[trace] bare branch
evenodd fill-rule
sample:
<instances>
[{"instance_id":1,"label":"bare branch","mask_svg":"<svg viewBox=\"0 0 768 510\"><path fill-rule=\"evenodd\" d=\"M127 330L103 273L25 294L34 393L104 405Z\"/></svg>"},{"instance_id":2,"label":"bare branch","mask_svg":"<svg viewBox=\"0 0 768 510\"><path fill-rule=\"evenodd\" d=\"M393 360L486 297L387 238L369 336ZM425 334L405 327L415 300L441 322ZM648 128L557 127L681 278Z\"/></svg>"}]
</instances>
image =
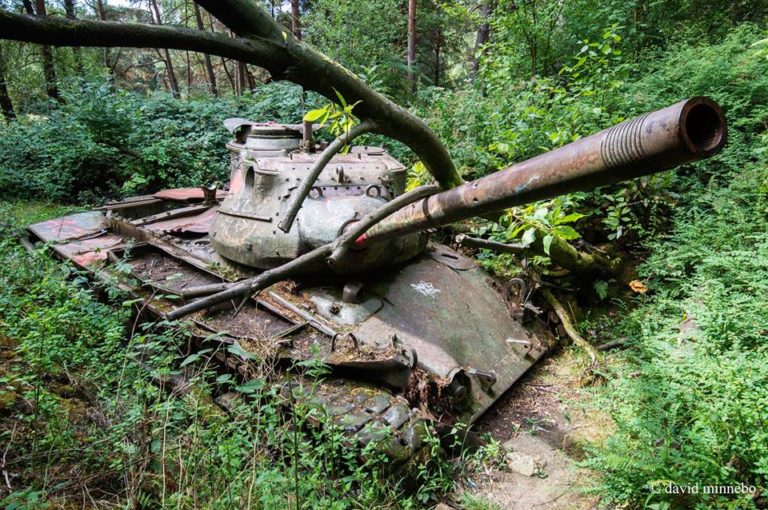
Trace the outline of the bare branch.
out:
<instances>
[{"instance_id":1,"label":"bare branch","mask_svg":"<svg viewBox=\"0 0 768 510\"><path fill-rule=\"evenodd\" d=\"M332 142L328 146L314 163L312 167L298 188L293 194L283 219L277 226L285 232L289 232L296 217L303 203L317 179L330 160L349 143L355 138L363 134L376 130L376 124L370 121L365 121L353 127L347 132L338 137Z\"/></svg>"},{"instance_id":2,"label":"bare branch","mask_svg":"<svg viewBox=\"0 0 768 510\"><path fill-rule=\"evenodd\" d=\"M262 66L270 70L279 70L282 66L279 54L280 48L269 42L228 37L224 35L177 27L82 20L70 20L62 18L42 18L18 14L0 10L0 34L6 39L56 46L163 48L194 51L212 54L234 59L247 59L249 63Z\"/></svg>"}]
</instances>

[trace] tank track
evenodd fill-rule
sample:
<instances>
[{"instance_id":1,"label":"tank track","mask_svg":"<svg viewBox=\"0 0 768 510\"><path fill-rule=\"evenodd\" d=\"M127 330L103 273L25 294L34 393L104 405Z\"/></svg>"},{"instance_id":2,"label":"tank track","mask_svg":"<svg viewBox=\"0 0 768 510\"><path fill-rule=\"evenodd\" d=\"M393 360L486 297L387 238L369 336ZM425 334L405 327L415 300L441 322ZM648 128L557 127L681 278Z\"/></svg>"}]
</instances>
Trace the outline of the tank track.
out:
<instances>
[{"instance_id":1,"label":"tank track","mask_svg":"<svg viewBox=\"0 0 768 510\"><path fill-rule=\"evenodd\" d=\"M406 461L422 450L425 436L431 433L430 420L419 410L411 407L407 399L384 388L359 381L340 377L332 377L321 379L311 379L284 371L273 384L281 400L284 413L289 414L293 406L303 407L311 418L310 425L315 428L330 427L338 428L351 442L363 447L373 444L375 450L386 453L393 461ZM214 398L214 402L227 411L234 411L237 401L242 397L240 393L226 392ZM248 368L239 366L232 360L233 356L220 356L219 362L225 357L227 369L236 371L246 382L255 378L242 375L249 372Z\"/></svg>"}]
</instances>

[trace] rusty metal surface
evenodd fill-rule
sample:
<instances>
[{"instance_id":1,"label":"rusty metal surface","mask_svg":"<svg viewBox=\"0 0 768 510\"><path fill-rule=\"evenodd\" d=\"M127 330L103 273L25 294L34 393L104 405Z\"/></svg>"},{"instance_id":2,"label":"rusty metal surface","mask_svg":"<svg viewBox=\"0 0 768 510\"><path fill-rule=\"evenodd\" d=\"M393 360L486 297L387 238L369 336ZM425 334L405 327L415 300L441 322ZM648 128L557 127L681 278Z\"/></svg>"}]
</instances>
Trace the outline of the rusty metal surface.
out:
<instances>
[{"instance_id":1,"label":"rusty metal surface","mask_svg":"<svg viewBox=\"0 0 768 510\"><path fill-rule=\"evenodd\" d=\"M57 218L37 223L29 226L28 229L44 242L53 241L57 242L80 238L104 232L108 224L106 217L102 212L91 211L90 212L78 213Z\"/></svg>"},{"instance_id":2,"label":"rusty metal surface","mask_svg":"<svg viewBox=\"0 0 768 510\"><path fill-rule=\"evenodd\" d=\"M123 237L111 234L105 234L98 237L77 241L73 241L61 244L55 244L51 247L65 258L69 259L82 268L92 267L93 266L100 267L106 262L109 250L120 246L123 242Z\"/></svg>"},{"instance_id":3,"label":"rusty metal surface","mask_svg":"<svg viewBox=\"0 0 768 510\"><path fill-rule=\"evenodd\" d=\"M171 189L163 190L153 195L154 198L168 201L188 203L201 202L205 199L204 191L200 188L177 188ZM223 190L217 190L216 197L219 200L223 200L227 194Z\"/></svg>"},{"instance_id":4,"label":"rusty metal surface","mask_svg":"<svg viewBox=\"0 0 768 510\"><path fill-rule=\"evenodd\" d=\"M527 203L657 172L712 155L720 150L726 142L727 130L722 110L711 100L704 98L693 98L655 112L649 113L487 176L421 200L399 211L374 227L357 241L361 246L369 242L429 228Z\"/></svg>"},{"instance_id":5,"label":"rusty metal surface","mask_svg":"<svg viewBox=\"0 0 768 510\"><path fill-rule=\"evenodd\" d=\"M214 207L212 208L207 208L198 214L178 217L160 221L156 221L149 224L143 225L149 230L159 232L164 232L174 234L196 234L201 235L208 234L211 225L218 209Z\"/></svg>"},{"instance_id":6,"label":"rusty metal surface","mask_svg":"<svg viewBox=\"0 0 768 510\"><path fill-rule=\"evenodd\" d=\"M334 156L319 176L295 220L297 224L288 233L276 227L285 216L292 197L321 155L303 152L265 155L265 151L252 150L244 146L239 150L232 150L233 169L229 195L223 202L210 230L212 243L220 255L239 264L260 269L272 268L294 259L313 248L334 241L346 224L360 218L382 204L403 193L405 186L406 168L379 148L372 148L369 152L361 150ZM418 236L410 242L397 241L390 244L390 255L380 256L379 251L366 261L401 260L419 253ZM404 254L404 250L415 247L415 251Z\"/></svg>"},{"instance_id":7,"label":"rusty metal surface","mask_svg":"<svg viewBox=\"0 0 768 510\"><path fill-rule=\"evenodd\" d=\"M502 297L493 287L489 276L479 269L456 270L425 256L398 271L369 282L372 292L379 294L384 302L383 309L357 327L354 333L361 342L372 343L382 348L394 338L398 344L415 351L420 367L448 383L460 373L466 374L472 396L464 417L473 421L488 407L548 350L550 339L531 333L510 317ZM489 388L485 388L477 376L484 373L494 373L497 381Z\"/></svg>"},{"instance_id":8,"label":"rusty metal surface","mask_svg":"<svg viewBox=\"0 0 768 510\"><path fill-rule=\"evenodd\" d=\"M138 226L146 226L155 223L167 220L172 220L184 217L192 216L208 210L210 206L204 205L192 205L192 206L177 208L160 213L135 219L131 222Z\"/></svg>"}]
</instances>

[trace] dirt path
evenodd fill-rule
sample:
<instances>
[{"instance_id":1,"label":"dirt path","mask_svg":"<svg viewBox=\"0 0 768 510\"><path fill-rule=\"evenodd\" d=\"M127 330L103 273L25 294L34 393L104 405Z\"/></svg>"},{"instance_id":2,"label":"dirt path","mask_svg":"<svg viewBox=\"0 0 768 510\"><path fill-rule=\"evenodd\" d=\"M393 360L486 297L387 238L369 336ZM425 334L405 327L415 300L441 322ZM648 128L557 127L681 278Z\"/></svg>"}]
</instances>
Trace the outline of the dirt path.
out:
<instances>
[{"instance_id":1,"label":"dirt path","mask_svg":"<svg viewBox=\"0 0 768 510\"><path fill-rule=\"evenodd\" d=\"M589 484L590 473L575 466L575 462L582 459L582 446L587 441L598 441L610 434L611 422L605 417L586 412L582 399L586 398L583 392L578 391L579 361L567 350L552 355L536 367L509 392L478 422L476 430L482 433L489 433L509 450L518 470L526 471L536 466L532 477L521 474L508 466L501 469L491 469L472 480L475 485L471 493L506 510L531 510L588 509L597 508L597 498L584 494L584 490Z\"/></svg>"}]
</instances>

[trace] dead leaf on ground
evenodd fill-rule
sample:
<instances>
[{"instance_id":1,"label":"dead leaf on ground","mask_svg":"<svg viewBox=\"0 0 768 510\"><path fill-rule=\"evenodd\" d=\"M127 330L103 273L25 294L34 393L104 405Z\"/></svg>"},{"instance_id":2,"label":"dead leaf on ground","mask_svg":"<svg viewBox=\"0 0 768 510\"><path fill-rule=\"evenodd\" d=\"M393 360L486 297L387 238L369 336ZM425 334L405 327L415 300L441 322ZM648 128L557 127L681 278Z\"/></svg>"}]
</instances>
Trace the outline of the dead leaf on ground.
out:
<instances>
[{"instance_id":1,"label":"dead leaf on ground","mask_svg":"<svg viewBox=\"0 0 768 510\"><path fill-rule=\"evenodd\" d=\"M631 290L637 293L643 294L647 293L649 289L646 287L644 283L638 280L634 280L628 283Z\"/></svg>"}]
</instances>

